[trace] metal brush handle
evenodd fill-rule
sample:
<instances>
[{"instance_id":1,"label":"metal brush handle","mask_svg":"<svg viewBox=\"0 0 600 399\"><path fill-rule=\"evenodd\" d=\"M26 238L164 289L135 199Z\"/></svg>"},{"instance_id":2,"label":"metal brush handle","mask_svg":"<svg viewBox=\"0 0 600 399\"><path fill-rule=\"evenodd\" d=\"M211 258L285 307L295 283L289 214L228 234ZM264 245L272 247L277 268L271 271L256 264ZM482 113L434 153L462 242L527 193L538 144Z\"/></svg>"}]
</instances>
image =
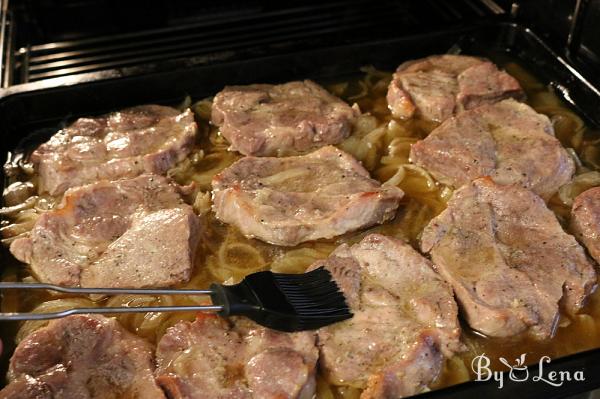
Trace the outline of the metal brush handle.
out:
<instances>
[{"instance_id":1,"label":"metal brush handle","mask_svg":"<svg viewBox=\"0 0 600 399\"><path fill-rule=\"evenodd\" d=\"M117 288L76 288L40 283L0 282L0 290L16 289L49 290L66 293L112 295L125 294L148 295L205 295L210 296L212 304L207 306L162 306L73 308L51 313L0 313L0 320L45 320L77 314L94 313L110 314L142 312L163 312L186 311L217 313L221 317L244 316L266 327L288 332L312 330L350 318L352 314L345 301L344 296L328 271L322 266L306 273L298 274L285 274L263 271L250 274L237 284L233 285L212 284L209 290L183 289L139 289Z\"/></svg>"},{"instance_id":2,"label":"metal brush handle","mask_svg":"<svg viewBox=\"0 0 600 399\"><path fill-rule=\"evenodd\" d=\"M223 310L223 306L215 305L209 305L203 306L195 305L185 306L154 306L132 307L108 307L86 308L74 308L58 312L42 313L0 313L0 321L45 320L54 319L76 314L88 314L92 313L99 314L122 313L165 312L188 311L219 312ZM116 288L80 288L56 286L51 284L35 283L0 282L0 291L6 289L30 289L49 290L58 292L78 294L92 294L115 295L127 294L142 295L210 295L214 292L210 290L176 289L138 289Z\"/></svg>"}]
</instances>

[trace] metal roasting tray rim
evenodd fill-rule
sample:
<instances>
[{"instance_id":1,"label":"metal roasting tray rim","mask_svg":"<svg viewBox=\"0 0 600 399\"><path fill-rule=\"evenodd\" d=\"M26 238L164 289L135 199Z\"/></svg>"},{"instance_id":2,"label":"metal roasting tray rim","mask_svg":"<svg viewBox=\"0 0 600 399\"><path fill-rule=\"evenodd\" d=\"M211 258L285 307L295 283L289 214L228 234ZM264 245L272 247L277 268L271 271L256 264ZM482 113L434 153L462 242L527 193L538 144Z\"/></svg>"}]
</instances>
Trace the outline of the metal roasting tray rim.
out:
<instances>
[{"instance_id":1,"label":"metal roasting tray rim","mask_svg":"<svg viewBox=\"0 0 600 399\"><path fill-rule=\"evenodd\" d=\"M276 49L253 50L198 58L174 60L164 63L84 74L18 85L0 91L0 162L4 163L8 153L21 146L23 139L41 130L54 129L66 120L78 116L98 114L133 105L153 102L171 104L179 102L188 94L197 99L213 95L225 85L283 81L304 78L330 80L358 74L360 66L373 65L381 69L392 70L403 61L459 48L468 54L480 55L505 53L518 61L549 85L585 119L592 128L600 128L600 92L563 58L558 55L529 28L510 22L488 22L381 40L300 51ZM496 381L472 381L418 395L423 398L503 398L514 394L524 398L560 398L600 388L600 348L551 360L544 368L545 372L584 370L585 381L565 381L563 385L557 387L538 381L513 382L505 375L503 388L498 390ZM8 336L11 327L0 327L0 337L4 338L6 351L0 358L0 373L5 373L13 338ZM0 251L0 259L4 261L12 255L3 247ZM530 374L537 374L538 364L530 366Z\"/></svg>"}]
</instances>

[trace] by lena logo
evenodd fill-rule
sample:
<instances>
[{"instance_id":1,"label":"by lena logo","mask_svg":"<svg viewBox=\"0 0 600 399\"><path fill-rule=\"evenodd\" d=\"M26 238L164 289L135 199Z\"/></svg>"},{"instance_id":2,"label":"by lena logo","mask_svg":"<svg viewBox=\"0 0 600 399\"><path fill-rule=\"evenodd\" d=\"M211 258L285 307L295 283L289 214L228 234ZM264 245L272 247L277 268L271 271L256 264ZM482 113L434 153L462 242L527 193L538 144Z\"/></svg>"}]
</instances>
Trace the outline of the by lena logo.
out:
<instances>
[{"instance_id":1,"label":"by lena logo","mask_svg":"<svg viewBox=\"0 0 600 399\"><path fill-rule=\"evenodd\" d=\"M526 354L523 354L515 360L513 365L506 359L501 356L498 360L509 369L507 376L509 380L516 382L532 381L545 383L557 387L561 386L567 381L585 381L583 370L571 371L552 371L546 372L543 367L551 362L550 356L544 356L540 358L537 369L537 374L533 373L533 366L531 375L529 369L526 365ZM496 381L500 390L504 387L504 381L506 374L500 371L492 371L490 368L491 361L484 353L473 358L471 365L472 369L476 376L476 381L488 381L492 379Z\"/></svg>"}]
</instances>

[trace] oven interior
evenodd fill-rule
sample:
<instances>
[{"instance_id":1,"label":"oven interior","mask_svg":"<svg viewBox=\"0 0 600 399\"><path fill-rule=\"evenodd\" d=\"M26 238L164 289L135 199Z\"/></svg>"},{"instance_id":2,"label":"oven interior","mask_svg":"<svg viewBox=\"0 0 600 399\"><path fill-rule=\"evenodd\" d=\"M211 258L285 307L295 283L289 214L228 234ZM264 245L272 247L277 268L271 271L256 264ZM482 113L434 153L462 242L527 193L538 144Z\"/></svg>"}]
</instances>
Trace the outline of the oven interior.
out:
<instances>
[{"instance_id":1,"label":"oven interior","mask_svg":"<svg viewBox=\"0 0 600 399\"><path fill-rule=\"evenodd\" d=\"M262 81L280 82L303 77L322 80L354 74L364 64L391 71L402 60L451 51L485 55L488 51L506 52L534 71L595 128L600 128L600 44L592 23L600 16L600 1L523 1L463 0L452 2L429 0L417 2L380 1L320 2L225 1L212 4L191 1L119 2L110 0L62 1L1 0L0 53L1 57L0 128L2 133L1 162L14 149L26 145L31 134L43 135L66 119L87 114L98 114L118 108L149 102L176 104L188 95L197 99L212 95L226 84L247 84ZM533 398L564 397L585 392L589 398L600 385L600 350L560 358L551 366L559 370L585 368L590 378L583 384L567 383L559 389L533 384L508 384L499 392L493 382L473 382L425 394L431 397L505 397L514 393ZM0 361L0 373L4 375L11 342L3 340L8 347ZM3 326L0 336L10 335L14 326ZM5 250L1 252L3 262L9 258ZM113 93L128 93L124 97Z\"/></svg>"}]
</instances>

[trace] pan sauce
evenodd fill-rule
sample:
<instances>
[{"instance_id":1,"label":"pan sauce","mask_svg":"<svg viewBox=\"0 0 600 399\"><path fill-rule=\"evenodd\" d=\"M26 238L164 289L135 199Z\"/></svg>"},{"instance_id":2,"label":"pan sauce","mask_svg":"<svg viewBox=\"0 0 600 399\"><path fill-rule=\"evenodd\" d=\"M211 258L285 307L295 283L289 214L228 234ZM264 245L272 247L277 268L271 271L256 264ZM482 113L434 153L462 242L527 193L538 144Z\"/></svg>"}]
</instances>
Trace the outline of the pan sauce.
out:
<instances>
[{"instance_id":1,"label":"pan sauce","mask_svg":"<svg viewBox=\"0 0 600 399\"><path fill-rule=\"evenodd\" d=\"M422 169L408 163L410 145L430 132L437 124L418 120L402 122L391 121L385 97L391 74L365 68L363 76L329 84L327 88L351 103L355 101L366 115L359 119L352 136L338 146L361 160L374 177L389 184L397 184L406 194L397 216L392 222L361 232L347 234L336 239L304 244L291 248L283 248L244 238L233 228L219 224L210 211L210 181L212 176L238 159L239 155L227 152L227 144L207 123L210 113L210 101L204 100L191 105L200 124L200 138L193 154L169 173L178 183L185 184L195 181L199 190L189 198L208 227L199 247L195 272L187 287L202 288L214 281L236 281L255 271L269 269L280 272L302 272L314 260L325 258L338 244L357 242L368 233L377 232L406 239L416 247L422 229L430 219L443 210L453 191L438 184ZM492 360L492 368L500 370L504 367L497 358L514 359L527 352L527 363L535 363L544 355L554 358L600 346L600 293L596 292L580 315L573 318L563 317L555 337L550 341L538 342L525 338L503 340L486 338L474 333L465 325L462 335L468 351L448 361L434 389L473 379L470 364L474 356L484 353ZM593 132L545 86L517 64L508 61L502 66L519 80L527 93L529 104L553 120L557 136L566 148L573 148L579 159L576 183L568 185L552 198L550 205L565 227L568 221L570 202L578 193L591 186L600 184L600 176L592 172L600 169L600 141L593 137ZM39 311L52 311L71 306L170 304L199 303L202 298L182 298L121 296L94 303L87 299L39 295L25 297L16 291L2 298L2 311L25 311L35 308ZM117 318L127 328L155 343L169 326L182 319L193 319L193 314L170 314L121 315ZM358 389L350 387L332 387L320 377L317 398L355 398L361 393ZM29 229L39 210L25 214L12 214L12 227L4 237ZM4 270L3 279L30 278L25 270L12 266ZM29 322L23 325L17 335L17 341L42 324ZM35 183L35 176L30 176L31 181Z\"/></svg>"}]
</instances>

